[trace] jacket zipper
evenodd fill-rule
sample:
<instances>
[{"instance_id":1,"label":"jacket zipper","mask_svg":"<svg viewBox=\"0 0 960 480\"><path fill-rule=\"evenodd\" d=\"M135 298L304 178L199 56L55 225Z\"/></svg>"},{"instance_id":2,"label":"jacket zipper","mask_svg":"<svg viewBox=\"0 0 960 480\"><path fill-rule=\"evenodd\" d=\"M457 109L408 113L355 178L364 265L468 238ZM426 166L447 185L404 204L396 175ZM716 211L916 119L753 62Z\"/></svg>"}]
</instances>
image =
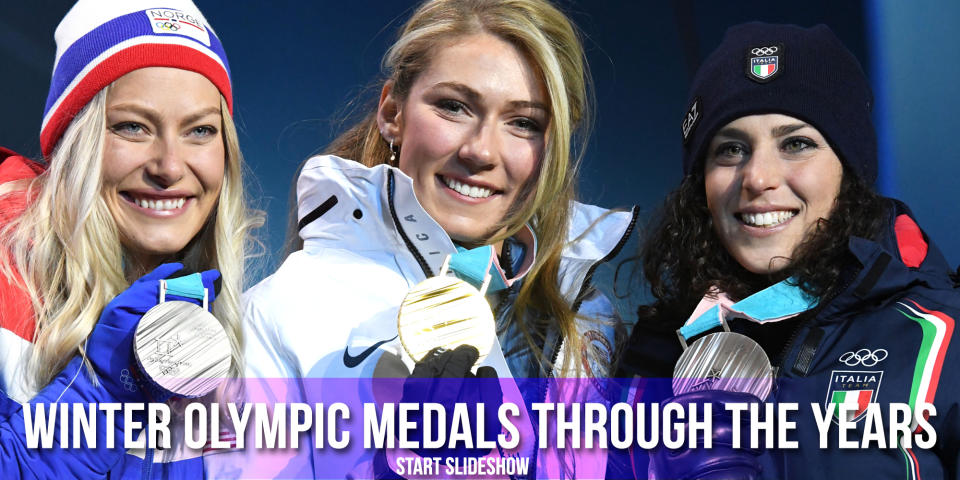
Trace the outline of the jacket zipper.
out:
<instances>
[{"instance_id":1,"label":"jacket zipper","mask_svg":"<svg viewBox=\"0 0 960 480\"><path fill-rule=\"evenodd\" d=\"M633 207L631 220L615 247L605 256L590 266L585 276L582 284L571 310L576 314L579 310L585 297L586 291L592 280L592 276L599 265L607 262L614 258L620 252L630 236L637 220L639 211L637 207ZM553 377L556 372L556 362L563 343L563 337L561 333L555 342L551 360L551 370L547 378ZM546 382L541 397L545 402L546 398Z\"/></svg>"},{"instance_id":2,"label":"jacket zipper","mask_svg":"<svg viewBox=\"0 0 960 480\"><path fill-rule=\"evenodd\" d=\"M575 315L579 310L585 297L585 293L592 279L593 274L598 266L611 260L620 252L630 236L638 218L639 210L635 205L631 210L632 214L631 220L615 247L605 256L589 267L577 296L571 308ZM546 401L548 385L549 379L555 376L557 359L562 348L564 339L561 332L554 343L554 347L551 353L551 370L546 378L544 378L543 385L540 397L542 402ZM538 456L538 449L534 449L533 469L531 474L535 475Z\"/></svg>"},{"instance_id":3,"label":"jacket zipper","mask_svg":"<svg viewBox=\"0 0 960 480\"><path fill-rule=\"evenodd\" d=\"M148 446L145 453L144 462L143 467L141 471L141 480L150 480L152 477L152 471L154 460L154 449Z\"/></svg>"},{"instance_id":4,"label":"jacket zipper","mask_svg":"<svg viewBox=\"0 0 960 480\"><path fill-rule=\"evenodd\" d=\"M776 377L780 378L783 371L783 365L792 349L801 330L807 325L815 321L818 316L825 308L829 303L829 301L821 304L810 313L810 317L804 321L798 322L793 331L789 339L782 350L777 360L776 370ZM837 296L848 289L858 274L857 273L850 276L849 280L845 281L842 285L831 298L831 302Z\"/></svg>"},{"instance_id":5,"label":"jacket zipper","mask_svg":"<svg viewBox=\"0 0 960 480\"><path fill-rule=\"evenodd\" d=\"M635 226L639 212L638 206L631 209L632 215L631 220L620 239L613 249L604 257L596 262L589 268L582 284L579 292L571 309L576 313L578 310L584 298L586 290L591 281L597 267L601 264L608 262L618 255L630 236Z\"/></svg>"},{"instance_id":6,"label":"jacket zipper","mask_svg":"<svg viewBox=\"0 0 960 480\"><path fill-rule=\"evenodd\" d=\"M406 234L400 223L395 209L394 202L395 181L393 171L388 171L388 204L391 216L397 229L397 230L409 251L410 251L421 268L426 277L429 278L434 276L431 268Z\"/></svg>"}]
</instances>

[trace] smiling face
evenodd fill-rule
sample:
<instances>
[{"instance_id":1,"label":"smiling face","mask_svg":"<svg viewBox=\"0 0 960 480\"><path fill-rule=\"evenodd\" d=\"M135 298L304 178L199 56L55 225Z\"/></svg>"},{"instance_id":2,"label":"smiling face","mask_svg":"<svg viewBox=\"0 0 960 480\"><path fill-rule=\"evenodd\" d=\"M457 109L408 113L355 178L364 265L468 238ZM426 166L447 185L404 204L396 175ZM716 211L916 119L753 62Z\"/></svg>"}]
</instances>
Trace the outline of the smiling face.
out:
<instances>
[{"instance_id":1,"label":"smiling face","mask_svg":"<svg viewBox=\"0 0 960 480\"><path fill-rule=\"evenodd\" d=\"M399 168L413 180L416 197L425 209L455 241L468 244L477 243L489 237L521 195L528 182L535 178L545 147L545 132L550 120L546 91L536 71L522 53L512 45L490 34L480 33L459 38L434 50L430 64L413 83L406 98L399 101L390 94L390 85L384 88L378 119L383 136L400 147Z\"/></svg>"},{"instance_id":2,"label":"smiling face","mask_svg":"<svg viewBox=\"0 0 960 480\"><path fill-rule=\"evenodd\" d=\"M796 247L815 229L819 219L829 217L840 189L843 172L841 162L819 131L794 117L777 114L743 116L721 128L711 141L705 160L705 184L707 203L718 235L729 253L745 268L754 273L774 273L787 266Z\"/></svg>"},{"instance_id":3,"label":"smiling face","mask_svg":"<svg viewBox=\"0 0 960 480\"><path fill-rule=\"evenodd\" d=\"M225 172L225 150L221 132L220 94L216 87L202 75L180 69L153 67L133 71L114 82L107 95L102 195L119 230L121 242L136 266L149 269L161 262L163 258L181 251L209 219L218 199Z\"/></svg>"}]
</instances>

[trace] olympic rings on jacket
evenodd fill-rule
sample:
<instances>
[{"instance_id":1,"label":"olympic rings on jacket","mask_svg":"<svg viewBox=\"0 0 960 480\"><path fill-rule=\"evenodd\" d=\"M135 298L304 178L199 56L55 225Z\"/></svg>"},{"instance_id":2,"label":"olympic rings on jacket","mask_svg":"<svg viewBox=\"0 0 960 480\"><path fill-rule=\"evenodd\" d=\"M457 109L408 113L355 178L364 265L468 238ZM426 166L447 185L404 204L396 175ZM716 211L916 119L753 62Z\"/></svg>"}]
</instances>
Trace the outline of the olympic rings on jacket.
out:
<instances>
[{"instance_id":1,"label":"olympic rings on jacket","mask_svg":"<svg viewBox=\"0 0 960 480\"><path fill-rule=\"evenodd\" d=\"M864 348L853 352L847 352L840 356L838 360L848 366L855 366L860 365L868 367L871 367L886 359L888 355L888 351L882 348L871 351L870 349Z\"/></svg>"}]
</instances>

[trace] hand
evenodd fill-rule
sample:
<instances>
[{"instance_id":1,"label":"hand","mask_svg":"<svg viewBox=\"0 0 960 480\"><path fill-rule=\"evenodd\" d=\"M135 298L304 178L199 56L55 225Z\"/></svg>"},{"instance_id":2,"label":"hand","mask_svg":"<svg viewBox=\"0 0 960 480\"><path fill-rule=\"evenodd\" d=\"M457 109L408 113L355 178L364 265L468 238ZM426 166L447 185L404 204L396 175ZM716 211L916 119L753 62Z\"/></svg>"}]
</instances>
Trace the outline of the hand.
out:
<instances>
[{"instance_id":1,"label":"hand","mask_svg":"<svg viewBox=\"0 0 960 480\"><path fill-rule=\"evenodd\" d=\"M478 439L480 426L476 417L477 406L483 410L483 439L495 441L501 430L498 417L498 410L503 401L502 392L496 371L491 367L479 367L475 376L470 372L479 355L477 349L469 345L462 345L453 350L434 349L419 362L405 382L401 401L421 404L431 402L441 404L446 411L446 425L434 425L432 436L439 429L444 429L449 434L452 430L454 408L456 403L465 403L468 409L472 438ZM455 448L415 449L416 454L425 457L482 457L490 452L491 448L467 448L460 444ZM422 443L422 411L418 410L413 420L417 425L413 438Z\"/></svg>"},{"instance_id":2,"label":"hand","mask_svg":"<svg viewBox=\"0 0 960 480\"><path fill-rule=\"evenodd\" d=\"M149 398L132 379L136 369L133 353L133 336L142 315L159 302L159 279L186 274L181 264L164 264L137 281L108 304L90 335L86 345L86 354L99 379L99 385L94 385L82 358L78 355L73 357L61 372L24 407L8 398L0 391L0 442L6 448L0 448L0 470L29 477L52 478L105 478L124 456L125 448L107 448L106 437L111 436L123 445L127 416L120 411L109 413L103 410L96 410L98 425L105 425L109 417L112 422L113 432L101 427L96 429L96 447L77 448L67 451L60 448L40 449L28 447L24 408L32 410L43 404L48 412L58 404L81 404L127 402L163 401L165 398ZM220 275L216 270L201 273L201 281L208 290L208 303L212 303ZM53 420L54 444L65 445L67 440L59 438L60 433L68 432L59 426L68 419L57 416ZM134 421L143 424L146 414L143 409L133 414ZM197 300L168 295L168 298L199 303Z\"/></svg>"},{"instance_id":3,"label":"hand","mask_svg":"<svg viewBox=\"0 0 960 480\"><path fill-rule=\"evenodd\" d=\"M171 263L161 265L135 282L126 290L114 298L104 309L86 344L86 356L93 366L99 381L115 400L119 402L166 401L158 391L149 396L140 387L135 379L138 374L137 364L133 351L133 341L136 328L142 316L159 302L159 280L188 274L180 263ZM219 285L220 273L214 269L200 273L202 282L208 293L208 305L212 305ZM178 300L201 304L200 300L167 294L166 301Z\"/></svg>"},{"instance_id":4,"label":"hand","mask_svg":"<svg viewBox=\"0 0 960 480\"><path fill-rule=\"evenodd\" d=\"M703 412L702 405L712 404L712 448L708 449L702 447L704 443L702 438L697 439L698 448L692 449L685 447L673 450L660 446L650 452L649 477L659 479L759 479L762 469L759 459L765 450L749 448L749 417L741 411L739 428L741 444L739 448L733 448L733 415L723 406L728 403L761 403L760 399L750 394L715 390L701 390L687 393L667 399L662 405L671 402L683 405L685 410L689 404L698 404L698 412Z\"/></svg>"}]
</instances>

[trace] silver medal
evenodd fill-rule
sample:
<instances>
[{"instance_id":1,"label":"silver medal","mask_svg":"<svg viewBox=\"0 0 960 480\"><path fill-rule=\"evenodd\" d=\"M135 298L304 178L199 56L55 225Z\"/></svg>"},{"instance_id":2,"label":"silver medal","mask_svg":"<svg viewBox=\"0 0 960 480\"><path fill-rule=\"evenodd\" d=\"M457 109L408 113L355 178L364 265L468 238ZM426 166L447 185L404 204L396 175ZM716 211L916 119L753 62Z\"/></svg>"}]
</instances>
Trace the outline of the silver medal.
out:
<instances>
[{"instance_id":1,"label":"silver medal","mask_svg":"<svg viewBox=\"0 0 960 480\"><path fill-rule=\"evenodd\" d=\"M769 359L760 345L748 337L734 332L725 331L710 334L698 339L683 352L675 367L672 384L674 395L701 390L718 390L752 394L764 401L769 394L773 383L773 373Z\"/></svg>"},{"instance_id":2,"label":"silver medal","mask_svg":"<svg viewBox=\"0 0 960 480\"><path fill-rule=\"evenodd\" d=\"M215 389L228 374L231 364L231 347L226 333L219 321L206 309L206 298L204 298L204 307L185 301L165 301L165 282L161 281L160 303L148 311L141 319L136 330L134 340L134 352L142 373L156 386L176 396L194 398L202 396Z\"/></svg>"}]
</instances>

